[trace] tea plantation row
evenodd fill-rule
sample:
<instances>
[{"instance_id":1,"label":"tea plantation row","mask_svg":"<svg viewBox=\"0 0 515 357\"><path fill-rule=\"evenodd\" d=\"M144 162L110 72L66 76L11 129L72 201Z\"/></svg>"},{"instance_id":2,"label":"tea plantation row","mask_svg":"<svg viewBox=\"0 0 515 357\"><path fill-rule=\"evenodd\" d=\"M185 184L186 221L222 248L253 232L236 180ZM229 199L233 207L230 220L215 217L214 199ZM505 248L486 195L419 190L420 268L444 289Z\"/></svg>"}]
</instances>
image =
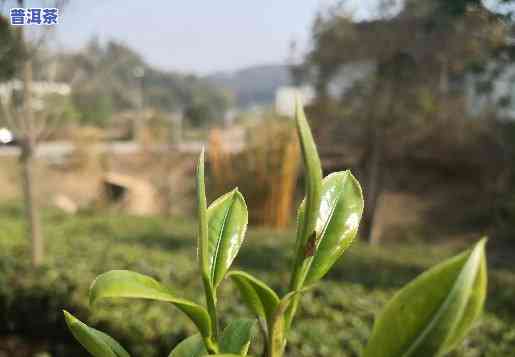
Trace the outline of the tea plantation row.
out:
<instances>
[{"instance_id":1,"label":"tea plantation row","mask_svg":"<svg viewBox=\"0 0 515 357\"><path fill-rule=\"evenodd\" d=\"M0 209L0 354L33 355L60 357L86 355L71 337L63 321L61 310L66 308L80 318L114 336L136 356L165 356L177 342L194 332L194 326L172 306L163 303L130 301L102 305L90 311L87 300L88 287L96 275L111 269L130 269L150 275L172 287L181 295L198 300L201 295L201 285L197 278L194 247L195 227L192 221L156 217L146 218L107 214L68 216L52 211L45 212L44 229L47 242L47 264L36 272L29 267L28 243L25 239L21 212L18 205L3 205ZM287 352L287 356L357 356L370 331L373 315L394 291L426 268L463 248L458 244L433 245L414 243L373 248L358 242L344 257L322 284L304 298L303 308L296 321ZM454 356L515 356L515 270L497 268L490 263L489 293L486 314ZM269 283L280 292L279 286L285 286L289 278L286 271L293 240L292 232L280 233L251 229L236 263ZM220 303L225 317L248 315L230 281L222 284Z\"/></svg>"}]
</instances>

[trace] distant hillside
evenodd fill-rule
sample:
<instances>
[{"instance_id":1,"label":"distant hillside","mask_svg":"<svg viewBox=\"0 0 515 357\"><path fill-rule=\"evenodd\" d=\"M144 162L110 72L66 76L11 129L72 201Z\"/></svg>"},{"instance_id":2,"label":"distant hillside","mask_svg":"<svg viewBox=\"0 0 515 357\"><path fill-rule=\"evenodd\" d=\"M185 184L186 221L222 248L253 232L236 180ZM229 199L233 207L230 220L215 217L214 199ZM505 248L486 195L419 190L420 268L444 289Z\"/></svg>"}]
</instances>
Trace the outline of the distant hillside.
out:
<instances>
[{"instance_id":1,"label":"distant hillside","mask_svg":"<svg viewBox=\"0 0 515 357\"><path fill-rule=\"evenodd\" d=\"M284 65L260 65L246 68L233 72L220 72L204 77L217 86L223 87L236 95L236 104L240 107L248 107L254 105L269 105L273 103L276 89L281 86L290 84L290 75L288 66Z\"/></svg>"}]
</instances>

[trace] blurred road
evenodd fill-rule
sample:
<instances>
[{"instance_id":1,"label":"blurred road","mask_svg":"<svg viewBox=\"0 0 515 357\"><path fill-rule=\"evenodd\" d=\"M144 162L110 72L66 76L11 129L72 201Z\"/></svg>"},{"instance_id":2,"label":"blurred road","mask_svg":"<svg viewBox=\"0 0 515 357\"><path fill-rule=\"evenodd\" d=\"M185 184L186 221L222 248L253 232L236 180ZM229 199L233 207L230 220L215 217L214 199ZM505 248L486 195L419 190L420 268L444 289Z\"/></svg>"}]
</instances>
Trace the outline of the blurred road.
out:
<instances>
[{"instance_id":1,"label":"blurred road","mask_svg":"<svg viewBox=\"0 0 515 357\"><path fill-rule=\"evenodd\" d=\"M55 141L51 142L44 142L39 144L37 150L37 156L42 158L59 159L63 158L72 152L74 148L73 143L66 141ZM141 145L135 142L119 141L112 142L99 144L99 150L117 154L127 154L136 153L141 150ZM185 142L168 146L164 145L153 147L152 150L172 150L184 153L196 153L200 152L202 145L206 145L202 142ZM17 156L20 152L20 148L16 146L0 146L0 157Z\"/></svg>"}]
</instances>

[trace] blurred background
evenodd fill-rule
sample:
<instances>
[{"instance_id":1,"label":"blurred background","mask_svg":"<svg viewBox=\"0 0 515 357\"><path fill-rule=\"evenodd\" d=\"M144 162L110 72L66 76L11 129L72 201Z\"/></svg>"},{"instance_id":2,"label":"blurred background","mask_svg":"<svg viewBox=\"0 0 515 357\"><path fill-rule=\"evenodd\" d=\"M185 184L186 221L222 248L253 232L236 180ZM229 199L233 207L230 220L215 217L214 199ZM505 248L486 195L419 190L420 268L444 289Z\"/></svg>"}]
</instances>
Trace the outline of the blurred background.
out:
<instances>
[{"instance_id":1,"label":"blurred background","mask_svg":"<svg viewBox=\"0 0 515 357\"><path fill-rule=\"evenodd\" d=\"M295 211L304 193L302 164L292 120L295 95L301 96L316 138L325 174L350 168L365 188L365 214L358 240L319 288L307 295L288 346L287 356L358 356L370 332L373 316L395 290L430 266L488 235L489 293L484 318L453 356L515 356L515 29L512 15L515 0L319 0L190 2L53 1L0 1L0 356L87 356L66 331L61 311L66 308L83 320L113 335L136 356L165 356L179 340L193 333L194 327L173 308L159 303L134 302L88 308L87 289L96 275L111 269L131 269L153 276L200 302L201 288L195 265L194 165L201 146L207 146L207 188L209 201L238 185L248 201L251 228L236 264L266 280L279 292L284 294L294 242ZM12 8L59 8L56 24L13 25ZM248 313L239 302L234 287L227 281L220 293L224 319Z\"/></svg>"}]
</instances>

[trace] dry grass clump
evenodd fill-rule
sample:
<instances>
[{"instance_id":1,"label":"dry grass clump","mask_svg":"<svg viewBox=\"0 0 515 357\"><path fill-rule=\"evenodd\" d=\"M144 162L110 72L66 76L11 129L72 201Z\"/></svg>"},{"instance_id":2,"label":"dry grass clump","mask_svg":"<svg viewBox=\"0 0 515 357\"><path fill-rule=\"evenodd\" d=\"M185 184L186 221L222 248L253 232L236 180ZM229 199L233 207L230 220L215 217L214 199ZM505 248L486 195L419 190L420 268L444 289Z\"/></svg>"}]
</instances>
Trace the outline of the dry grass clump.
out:
<instances>
[{"instance_id":1,"label":"dry grass clump","mask_svg":"<svg viewBox=\"0 0 515 357\"><path fill-rule=\"evenodd\" d=\"M231 142L226 142L223 132L219 129L211 130L209 137L209 148L208 152L212 187L217 196L233 187L238 186L245 196L250 209L253 214L250 218L252 223L278 229L287 227L291 220L296 182L299 174L300 154L293 124L279 118L269 118L248 128L246 144L242 151L236 152L230 150Z\"/></svg>"}]
</instances>

